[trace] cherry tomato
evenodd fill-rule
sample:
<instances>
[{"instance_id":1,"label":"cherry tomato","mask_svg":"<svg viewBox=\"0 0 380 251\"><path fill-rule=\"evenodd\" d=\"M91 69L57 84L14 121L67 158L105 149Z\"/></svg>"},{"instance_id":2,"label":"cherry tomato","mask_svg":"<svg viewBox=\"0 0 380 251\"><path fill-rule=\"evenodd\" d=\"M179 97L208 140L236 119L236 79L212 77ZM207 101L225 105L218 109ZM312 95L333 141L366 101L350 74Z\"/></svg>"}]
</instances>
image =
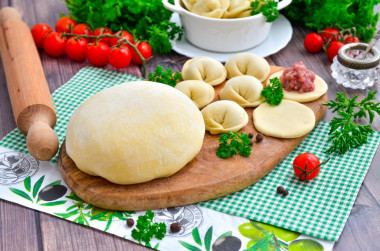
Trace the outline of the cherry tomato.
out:
<instances>
[{"instance_id":1,"label":"cherry tomato","mask_svg":"<svg viewBox=\"0 0 380 251\"><path fill-rule=\"evenodd\" d=\"M46 36L51 32L52 32L52 28L49 25L41 23L35 25L31 28L31 32L37 48L43 48L43 42Z\"/></svg>"},{"instance_id":2,"label":"cherry tomato","mask_svg":"<svg viewBox=\"0 0 380 251\"><path fill-rule=\"evenodd\" d=\"M105 35L113 35L112 31L108 28L102 27L101 28L95 29L95 31L93 33L94 36ZM110 45L110 39L112 38L101 38L101 39L97 41L100 41L106 43L109 45Z\"/></svg>"},{"instance_id":3,"label":"cherry tomato","mask_svg":"<svg viewBox=\"0 0 380 251\"><path fill-rule=\"evenodd\" d=\"M106 65L108 61L109 50L109 46L105 43L99 41L95 43L88 43L86 52L87 58L92 65L100 67Z\"/></svg>"},{"instance_id":4,"label":"cherry tomato","mask_svg":"<svg viewBox=\"0 0 380 251\"><path fill-rule=\"evenodd\" d=\"M322 36L316 33L311 33L307 35L304 40L304 45L306 50L311 53L316 53L322 50L323 46L323 41L324 43Z\"/></svg>"},{"instance_id":5,"label":"cherry tomato","mask_svg":"<svg viewBox=\"0 0 380 251\"><path fill-rule=\"evenodd\" d=\"M65 42L66 42L65 38L61 36L61 33L57 32L50 32L46 37L43 42L43 47L46 53L51 56L59 57L64 55L65 51Z\"/></svg>"},{"instance_id":6,"label":"cherry tomato","mask_svg":"<svg viewBox=\"0 0 380 251\"><path fill-rule=\"evenodd\" d=\"M88 43L86 39L82 38L78 39L74 37L72 37L66 42L65 47L65 52L67 56L71 59L75 61L82 61L86 59L86 55L87 45Z\"/></svg>"},{"instance_id":7,"label":"cherry tomato","mask_svg":"<svg viewBox=\"0 0 380 251\"><path fill-rule=\"evenodd\" d=\"M77 24L73 29L73 33L79 35L92 35L92 31L90 27L86 24L82 23L81 24Z\"/></svg>"},{"instance_id":8,"label":"cherry tomato","mask_svg":"<svg viewBox=\"0 0 380 251\"><path fill-rule=\"evenodd\" d=\"M331 39L329 38L332 38L331 40L332 41L336 40L338 38L337 36L339 35L339 31L336 29L331 28L327 28L323 30L320 34L326 42L327 41ZM335 37L333 38L331 37Z\"/></svg>"},{"instance_id":9,"label":"cherry tomato","mask_svg":"<svg viewBox=\"0 0 380 251\"><path fill-rule=\"evenodd\" d=\"M128 66L130 64L132 57L130 50L128 47L125 47L121 48L112 48L112 49L109 54L108 60L110 64L114 67L118 69L124 68Z\"/></svg>"},{"instance_id":10,"label":"cherry tomato","mask_svg":"<svg viewBox=\"0 0 380 251\"><path fill-rule=\"evenodd\" d=\"M295 158L293 162L293 169L295 174L300 180L304 180L305 181L314 179L318 174L320 170L320 166L321 164L318 158L318 157L311 153L302 153Z\"/></svg>"},{"instance_id":11,"label":"cherry tomato","mask_svg":"<svg viewBox=\"0 0 380 251\"><path fill-rule=\"evenodd\" d=\"M330 45L327 50L327 54L330 61L332 62L335 56L337 56L338 52L340 48L341 47L345 44L344 43L336 41L333 41Z\"/></svg>"},{"instance_id":12,"label":"cherry tomato","mask_svg":"<svg viewBox=\"0 0 380 251\"><path fill-rule=\"evenodd\" d=\"M121 37L127 40L132 43L134 43L132 35L128 32L124 30L120 31L114 34ZM110 38L110 46L116 46L118 42L119 39L117 38ZM120 43L123 44L127 44L124 42Z\"/></svg>"},{"instance_id":13,"label":"cherry tomato","mask_svg":"<svg viewBox=\"0 0 380 251\"><path fill-rule=\"evenodd\" d=\"M149 59L150 58L152 54L152 50L150 44L146 42L141 42L136 46L138 50L145 59ZM139 56L134 50L135 49L131 49L132 55L132 61L136 64L142 64L142 61Z\"/></svg>"},{"instance_id":14,"label":"cherry tomato","mask_svg":"<svg viewBox=\"0 0 380 251\"><path fill-rule=\"evenodd\" d=\"M72 18L68 17L61 17L56 23L55 28L56 32L65 33L63 32L70 33L72 32L72 30L76 24L76 23Z\"/></svg>"},{"instance_id":15,"label":"cherry tomato","mask_svg":"<svg viewBox=\"0 0 380 251\"><path fill-rule=\"evenodd\" d=\"M351 34L349 34L345 36L344 39L344 43L355 43L360 42L359 38L355 36L356 37L352 37Z\"/></svg>"}]
</instances>

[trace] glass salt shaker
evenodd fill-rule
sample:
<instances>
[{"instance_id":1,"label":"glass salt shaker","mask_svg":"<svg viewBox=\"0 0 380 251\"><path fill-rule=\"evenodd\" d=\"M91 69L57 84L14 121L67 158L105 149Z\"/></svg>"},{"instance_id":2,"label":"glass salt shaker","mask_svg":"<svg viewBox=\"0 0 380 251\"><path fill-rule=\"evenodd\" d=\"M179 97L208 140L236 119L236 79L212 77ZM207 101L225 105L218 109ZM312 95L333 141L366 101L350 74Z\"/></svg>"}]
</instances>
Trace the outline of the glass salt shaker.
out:
<instances>
[{"instance_id":1,"label":"glass salt shaker","mask_svg":"<svg viewBox=\"0 0 380 251\"><path fill-rule=\"evenodd\" d=\"M380 55L379 50L373 47L369 50L367 54L365 52L369 44L363 43L351 43L343 46L339 49L338 54L333 60L331 67L332 73L333 78L335 78L338 84L342 84L345 88L360 89L364 89L373 86L379 77L379 69Z\"/></svg>"}]
</instances>

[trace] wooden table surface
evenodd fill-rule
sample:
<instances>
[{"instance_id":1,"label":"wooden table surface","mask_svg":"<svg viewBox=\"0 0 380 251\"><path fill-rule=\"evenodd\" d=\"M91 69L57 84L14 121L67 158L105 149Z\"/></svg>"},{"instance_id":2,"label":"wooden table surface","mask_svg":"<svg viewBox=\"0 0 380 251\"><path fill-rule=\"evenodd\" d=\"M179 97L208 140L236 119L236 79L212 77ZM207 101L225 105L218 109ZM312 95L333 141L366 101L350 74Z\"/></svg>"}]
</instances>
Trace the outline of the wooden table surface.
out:
<instances>
[{"instance_id":1,"label":"wooden table surface","mask_svg":"<svg viewBox=\"0 0 380 251\"><path fill-rule=\"evenodd\" d=\"M56 217L1 200L0 205L0 250L120 250L148 250L146 248L110 234L60 219ZM333 250L380 250L380 243L378 239L380 235L380 151L377 151L342 234ZM314 55L306 52L303 46L303 38L311 31L303 26L293 26L293 36L288 46L276 54L267 58L270 64L289 67L295 62L302 60L306 66L325 79L329 86L328 92L330 99L335 98L336 92L342 91L352 96L356 94L365 95L368 91L349 90L337 85L335 81L331 76L330 64L324 51ZM0 7L13 6L22 14L24 20L30 27L38 23L46 23L53 27L61 12L68 14L65 2L57 0L0 0ZM82 68L88 64L87 62L77 63L68 59L67 57L57 58L49 57L42 51L40 55L45 73L51 92L64 84ZM8 94L3 66L0 66L0 139L16 127ZM153 71L158 64L180 71L183 64L188 58L174 52L163 55L155 55L148 63L148 72ZM130 66L122 71L142 78L141 69L132 63ZM373 129L380 131L380 119L378 115L373 124ZM329 111L323 120L330 121L333 116ZM369 90L380 90L379 83ZM377 94L377 101L380 101L380 94ZM112 69L108 65L106 69Z\"/></svg>"}]
</instances>

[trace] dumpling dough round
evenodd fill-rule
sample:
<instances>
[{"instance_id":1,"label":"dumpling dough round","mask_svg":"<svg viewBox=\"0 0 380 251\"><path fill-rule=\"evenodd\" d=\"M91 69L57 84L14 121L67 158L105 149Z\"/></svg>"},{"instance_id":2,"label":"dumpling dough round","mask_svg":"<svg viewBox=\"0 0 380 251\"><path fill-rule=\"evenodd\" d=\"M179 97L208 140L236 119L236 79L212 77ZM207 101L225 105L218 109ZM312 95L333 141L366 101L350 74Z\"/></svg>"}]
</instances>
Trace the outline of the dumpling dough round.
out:
<instances>
[{"instance_id":1,"label":"dumpling dough round","mask_svg":"<svg viewBox=\"0 0 380 251\"><path fill-rule=\"evenodd\" d=\"M227 70L227 78L229 79L235 77L235 76L248 75L255 77L262 83L269 75L270 71L270 67L267 61L263 58L252 53L240 53L233 56L226 61L225 67Z\"/></svg>"},{"instance_id":2,"label":"dumpling dough round","mask_svg":"<svg viewBox=\"0 0 380 251\"><path fill-rule=\"evenodd\" d=\"M121 184L131 184L145 182L156 178L169 176L178 171L196 156L201 149L204 137L205 129L203 118L201 113L191 100L182 93L174 88L163 84L146 81L136 81L122 84L102 91L92 97L79 106L72 116L67 126L66 139L66 148L68 154L80 170L91 175L100 176L114 183Z\"/></svg>"},{"instance_id":3,"label":"dumpling dough round","mask_svg":"<svg viewBox=\"0 0 380 251\"><path fill-rule=\"evenodd\" d=\"M261 82L254 77L246 75L248 76L239 76L232 78L228 80L223 88L219 93L220 100L229 100L233 101L237 103L243 107L255 107L259 105L266 100L261 95L263 88Z\"/></svg>"},{"instance_id":4,"label":"dumpling dough round","mask_svg":"<svg viewBox=\"0 0 380 251\"><path fill-rule=\"evenodd\" d=\"M212 103L207 106L202 110L202 114L204 119L206 130L210 131L211 134L216 134L225 133L229 131L234 132L238 131L245 126L248 122L248 116L244 109L236 103L232 101L226 100L218 101Z\"/></svg>"},{"instance_id":5,"label":"dumpling dough round","mask_svg":"<svg viewBox=\"0 0 380 251\"><path fill-rule=\"evenodd\" d=\"M174 87L183 93L190 98L199 109L200 109L212 102L215 96L215 92L214 88L210 85L202 81L198 80L188 80L180 82Z\"/></svg>"},{"instance_id":6,"label":"dumpling dough round","mask_svg":"<svg viewBox=\"0 0 380 251\"><path fill-rule=\"evenodd\" d=\"M221 84L226 78L227 72L223 64L216 60L211 58L205 57L197 57L199 58L190 59L189 63L185 63L182 69L182 78L185 80L201 80L213 86Z\"/></svg>"},{"instance_id":7,"label":"dumpling dough round","mask_svg":"<svg viewBox=\"0 0 380 251\"><path fill-rule=\"evenodd\" d=\"M318 99L326 93L328 89L328 85L327 84L322 78L317 75L314 81L315 88L314 90L310 92L300 93L297 91L290 91L290 92L283 89L284 97L282 98L289 100L291 100L299 102L308 102L313 101ZM269 77L268 82L269 84L269 79L271 79L277 77L280 79L280 77L283 73L283 71L280 71L273 74Z\"/></svg>"},{"instance_id":8,"label":"dumpling dough round","mask_svg":"<svg viewBox=\"0 0 380 251\"><path fill-rule=\"evenodd\" d=\"M211 18L222 18L223 15L229 6L230 2L230 0L198 0L197 2L192 5L191 12L192 12L199 15Z\"/></svg>"},{"instance_id":9,"label":"dumpling dough round","mask_svg":"<svg viewBox=\"0 0 380 251\"><path fill-rule=\"evenodd\" d=\"M251 13L251 8L250 3L251 5L251 0L230 0L230 4L228 8L224 13L223 16L223 18L240 18L247 17L251 16L250 11Z\"/></svg>"},{"instance_id":10,"label":"dumpling dough round","mask_svg":"<svg viewBox=\"0 0 380 251\"><path fill-rule=\"evenodd\" d=\"M253 122L256 129L265 135L281 138L296 138L307 134L315 127L315 116L313 111L306 106L294 101L286 100L282 100L279 106L272 106L267 103L263 103L253 111Z\"/></svg>"}]
</instances>

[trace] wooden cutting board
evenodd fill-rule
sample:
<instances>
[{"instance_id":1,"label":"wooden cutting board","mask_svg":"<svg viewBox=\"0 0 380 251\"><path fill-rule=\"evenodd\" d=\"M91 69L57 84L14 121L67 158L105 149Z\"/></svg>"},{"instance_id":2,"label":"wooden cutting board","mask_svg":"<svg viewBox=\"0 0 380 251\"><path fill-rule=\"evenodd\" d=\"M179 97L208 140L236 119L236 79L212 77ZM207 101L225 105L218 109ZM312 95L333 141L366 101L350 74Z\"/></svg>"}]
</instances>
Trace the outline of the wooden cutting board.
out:
<instances>
[{"instance_id":1,"label":"wooden cutting board","mask_svg":"<svg viewBox=\"0 0 380 251\"><path fill-rule=\"evenodd\" d=\"M97 207L113 210L125 211L130 210L145 210L187 205L220 197L230 194L245 188L257 182L269 172L295 148L299 145L306 136L293 139L282 139L265 136L262 142L253 144L251 156L246 158L239 155L226 159L221 159L216 156L219 135L212 135L206 132L202 149L196 157L177 173L169 177L157 179L145 183L130 185L122 185L114 184L102 178L89 175L79 170L66 152L65 141L62 145L59 156L59 169L65 181L72 191L84 201ZM314 111L317 123L321 120L326 111L326 107L321 104L328 102L327 93L318 100L304 104ZM243 132L257 134L257 130L253 127L252 116L253 108L246 108L249 118L249 122L242 130ZM215 99L217 101L219 91L225 84L215 87L216 94ZM284 69L280 67L271 66L271 73Z\"/></svg>"}]
</instances>

